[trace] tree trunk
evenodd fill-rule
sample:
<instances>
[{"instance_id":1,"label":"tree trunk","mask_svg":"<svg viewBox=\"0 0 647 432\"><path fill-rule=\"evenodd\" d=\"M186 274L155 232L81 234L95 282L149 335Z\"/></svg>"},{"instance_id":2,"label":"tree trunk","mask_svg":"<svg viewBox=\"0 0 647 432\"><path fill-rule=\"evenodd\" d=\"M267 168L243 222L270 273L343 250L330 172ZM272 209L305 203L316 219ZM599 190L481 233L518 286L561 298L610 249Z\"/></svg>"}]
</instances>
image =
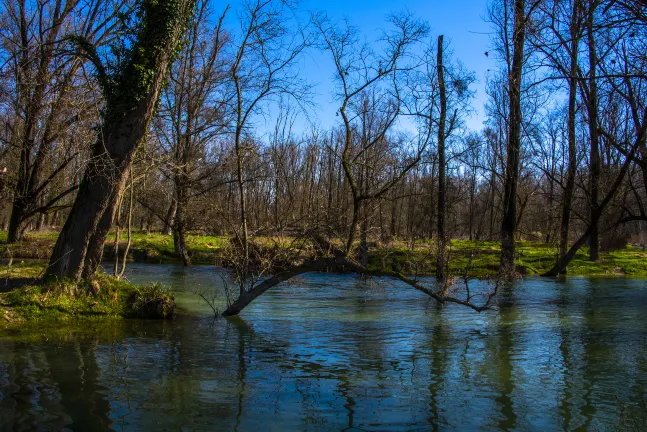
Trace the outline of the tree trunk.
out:
<instances>
[{"instance_id":1,"label":"tree trunk","mask_svg":"<svg viewBox=\"0 0 647 432\"><path fill-rule=\"evenodd\" d=\"M388 241L386 229L384 225L383 205L383 201L381 200L380 199L379 206L379 210L378 208L379 214L380 236L380 241L385 244Z\"/></svg>"},{"instance_id":2,"label":"tree trunk","mask_svg":"<svg viewBox=\"0 0 647 432\"><path fill-rule=\"evenodd\" d=\"M328 212L327 214L328 232L329 237L331 237L333 224L332 221L334 219L333 212L333 200L334 174L335 166L334 151L336 151L336 143L335 146L335 150L333 150L333 143L335 139L332 131L331 133L330 142L330 148L327 153L328 155L328 185L327 206Z\"/></svg>"},{"instance_id":3,"label":"tree trunk","mask_svg":"<svg viewBox=\"0 0 647 432\"><path fill-rule=\"evenodd\" d=\"M43 212L39 212L38 215L36 230L38 231L42 231L43 227L45 224L46 214Z\"/></svg>"},{"instance_id":4,"label":"tree trunk","mask_svg":"<svg viewBox=\"0 0 647 432\"><path fill-rule=\"evenodd\" d=\"M173 230L174 250L177 257L180 258L184 266L190 266L190 258L186 244L185 234L186 230L184 212L184 199L185 192L178 190L177 211Z\"/></svg>"},{"instance_id":5,"label":"tree trunk","mask_svg":"<svg viewBox=\"0 0 647 432\"><path fill-rule=\"evenodd\" d=\"M177 202L175 198L172 198L172 202L169 206L166 217L164 226L163 233L167 235L171 235L173 231L173 227L175 223L175 218L177 210Z\"/></svg>"},{"instance_id":6,"label":"tree trunk","mask_svg":"<svg viewBox=\"0 0 647 432\"><path fill-rule=\"evenodd\" d=\"M121 229L121 215L123 207L123 196L121 196L117 205L117 210L114 221L116 226L113 244L113 256L114 260L113 267L113 276L118 279L119 267L119 245Z\"/></svg>"},{"instance_id":7,"label":"tree trunk","mask_svg":"<svg viewBox=\"0 0 647 432\"><path fill-rule=\"evenodd\" d=\"M395 187L391 199L390 217L390 221L389 236L391 241L395 240L398 236L397 227L397 220L398 212L397 214L398 206L397 208L398 203L397 201Z\"/></svg>"},{"instance_id":8,"label":"tree trunk","mask_svg":"<svg viewBox=\"0 0 647 432\"><path fill-rule=\"evenodd\" d=\"M368 216L366 213L360 225L360 240L359 257L359 261L362 266L367 266L369 261L368 250L367 232L368 230Z\"/></svg>"},{"instance_id":9,"label":"tree trunk","mask_svg":"<svg viewBox=\"0 0 647 432\"><path fill-rule=\"evenodd\" d=\"M594 1L591 2L587 24L590 77L589 97L587 102L588 122L590 145L590 165L589 190L590 204L589 211L592 228L589 240L589 257L591 261L599 261L599 237L598 222L593 216L598 213L599 188L600 174L601 170L599 148L598 117L597 85L596 80L597 56L593 25L595 10Z\"/></svg>"},{"instance_id":10,"label":"tree trunk","mask_svg":"<svg viewBox=\"0 0 647 432\"><path fill-rule=\"evenodd\" d=\"M52 227L54 227L58 226L59 222L59 218L60 214L58 210L55 210L53 214L50 223Z\"/></svg>"},{"instance_id":11,"label":"tree trunk","mask_svg":"<svg viewBox=\"0 0 647 432\"><path fill-rule=\"evenodd\" d=\"M132 173L132 169L131 168L130 179L130 198L128 210L127 221L127 241L123 256L121 267L120 269L115 268L115 276L117 279L121 279L125 273L129 251L132 243L132 217L134 201L134 185Z\"/></svg>"},{"instance_id":12,"label":"tree trunk","mask_svg":"<svg viewBox=\"0 0 647 432\"><path fill-rule=\"evenodd\" d=\"M568 166L566 183L563 194L562 212L560 232L559 261L564 259L568 249L570 222L570 216L575 184L575 180L577 167L576 140L577 89L577 81L579 41L579 36L580 32L578 26L579 0L574 1L571 23L571 37L570 68L567 130L568 136Z\"/></svg>"},{"instance_id":13,"label":"tree trunk","mask_svg":"<svg viewBox=\"0 0 647 432\"><path fill-rule=\"evenodd\" d=\"M367 146L369 133L367 121L368 107L368 99L365 98L362 114L362 136L363 158L360 174L360 190L362 194L366 193L368 190L368 174L367 163L369 150ZM362 266L368 266L368 248L367 235L368 227L369 203L365 202L360 208L362 216L362 220L360 226L360 242L358 254L359 262Z\"/></svg>"},{"instance_id":14,"label":"tree trunk","mask_svg":"<svg viewBox=\"0 0 647 432\"><path fill-rule=\"evenodd\" d=\"M445 145L446 113L447 101L444 77L443 56L443 35L439 35L437 43L437 70L440 100L440 107L438 133L437 137L438 141L438 164L439 168L438 177L437 227L438 231L438 246L436 268L436 278L443 281L446 277L445 273L446 261L445 256L447 240L445 229L446 197L446 179L445 172L446 168Z\"/></svg>"},{"instance_id":15,"label":"tree trunk","mask_svg":"<svg viewBox=\"0 0 647 432\"><path fill-rule=\"evenodd\" d=\"M278 161L274 161L275 165L276 165L274 173L274 202L273 209L274 229L278 231L282 237L283 234L283 228L279 214L280 199L281 191L280 178L281 172L280 174L279 168ZM274 157L278 159L277 155Z\"/></svg>"},{"instance_id":16,"label":"tree trunk","mask_svg":"<svg viewBox=\"0 0 647 432\"><path fill-rule=\"evenodd\" d=\"M353 246L355 238L357 228L359 221L359 216L361 203L357 199L353 198L353 214L351 222L349 229L349 233L346 242L346 251L347 256L352 256L353 250Z\"/></svg>"},{"instance_id":17,"label":"tree trunk","mask_svg":"<svg viewBox=\"0 0 647 432\"><path fill-rule=\"evenodd\" d=\"M154 211L150 210L146 213L148 213L148 217L146 219L144 231L144 233L149 234L152 230L153 225L155 220L155 216Z\"/></svg>"},{"instance_id":18,"label":"tree trunk","mask_svg":"<svg viewBox=\"0 0 647 432\"><path fill-rule=\"evenodd\" d=\"M519 169L519 156L521 144L521 124L522 120L521 107L521 83L523 70L525 34L525 0L515 0L514 11L513 53L512 66L509 76L509 130L506 149L507 155L504 189L503 214L501 225L501 247L500 270L503 274L512 274L515 269L515 239L517 216L516 200Z\"/></svg>"},{"instance_id":19,"label":"tree trunk","mask_svg":"<svg viewBox=\"0 0 647 432\"><path fill-rule=\"evenodd\" d=\"M242 270L245 275L249 267L249 255L248 232L247 210L244 179L243 162L244 155L241 147L240 136L241 131L237 131L236 138L237 173L238 186L239 192L240 218L241 224L241 237L243 252L243 257L244 261ZM240 287L240 295L243 296L245 284L241 282Z\"/></svg>"},{"instance_id":20,"label":"tree trunk","mask_svg":"<svg viewBox=\"0 0 647 432\"><path fill-rule=\"evenodd\" d=\"M646 120L637 132L636 140L630 151L627 152L626 159L622 166L613 183L607 192L604 198L597 207L597 211L592 215L593 217L587 229L581 237L575 242L564 256L559 259L553 268L541 275L543 276L556 276L564 272L567 266L574 257L578 250L588 241L590 241L590 236L597 226L604 210L611 201L620 187L631 165L635 152L640 146L644 146L647 136L647 122Z\"/></svg>"},{"instance_id":21,"label":"tree trunk","mask_svg":"<svg viewBox=\"0 0 647 432\"><path fill-rule=\"evenodd\" d=\"M87 167L71 212L59 235L46 272L46 277L79 279L98 265L96 254L88 263L88 268L84 269L88 250L102 249L105 239L113 218L117 201L115 197L120 195L135 151L145 135L159 96L159 92L166 81L166 74L174 53L180 41L194 5L194 0L182 0L178 3L170 0L161 0L154 3L146 3L141 20L142 24L131 52L132 57L126 65L113 90L105 81L103 90L107 95L107 106L104 116L102 134L95 144L93 154Z\"/></svg>"},{"instance_id":22,"label":"tree trunk","mask_svg":"<svg viewBox=\"0 0 647 432\"><path fill-rule=\"evenodd\" d=\"M238 298L223 312L223 316L232 316L237 315L248 305L266 291L284 281L296 276L304 273L322 271L328 268L334 268L342 264L347 262L345 258L341 257L339 258L324 258L313 261L306 262L289 270L281 272L265 280L248 291L241 292Z\"/></svg>"},{"instance_id":23,"label":"tree trunk","mask_svg":"<svg viewBox=\"0 0 647 432\"><path fill-rule=\"evenodd\" d=\"M109 232L116 214L119 209L119 198L123 192L123 185L115 191L110 199L107 207L100 219L88 242L86 255L83 264L81 277L85 279L91 279L96 272L101 262L106 238ZM68 216L68 221L71 219Z\"/></svg>"},{"instance_id":24,"label":"tree trunk","mask_svg":"<svg viewBox=\"0 0 647 432\"><path fill-rule=\"evenodd\" d=\"M469 307L476 311L480 312L490 308L490 302L495 294L491 294L483 305L476 305L469 300L464 300L437 292L424 286L415 279L410 278L398 272L383 270L372 271L347 260L343 255L335 258L321 258L303 263L290 269L278 273L264 280L249 290L244 292L223 312L223 316L233 316L238 314L253 301L267 291L282 282L304 273L322 271L329 269L338 270L350 270L363 275L394 278L429 296L442 304L447 303L454 303Z\"/></svg>"},{"instance_id":25,"label":"tree trunk","mask_svg":"<svg viewBox=\"0 0 647 432\"><path fill-rule=\"evenodd\" d=\"M26 210L29 205L24 198L15 198L13 202L12 209L9 221L7 235L7 243L10 244L18 242L23 240L25 231L27 226Z\"/></svg>"},{"instance_id":26,"label":"tree trunk","mask_svg":"<svg viewBox=\"0 0 647 432\"><path fill-rule=\"evenodd\" d=\"M548 207L547 212L547 221L545 241L546 244L550 244L551 240L553 239L552 235L553 231L554 219L554 200L555 202L554 193L554 188L555 188L553 179L551 178L549 181ZM554 175L554 169L553 172Z\"/></svg>"},{"instance_id":27,"label":"tree trunk","mask_svg":"<svg viewBox=\"0 0 647 432\"><path fill-rule=\"evenodd\" d=\"M474 206L476 190L476 181L477 183L476 174L476 170L474 167L473 169L470 187L469 210L469 240L471 241L473 240L474 210Z\"/></svg>"},{"instance_id":28,"label":"tree trunk","mask_svg":"<svg viewBox=\"0 0 647 432\"><path fill-rule=\"evenodd\" d=\"M180 258L184 266L189 266L191 263L190 258L186 244L184 228L179 223L173 231L174 248L176 256Z\"/></svg>"},{"instance_id":29,"label":"tree trunk","mask_svg":"<svg viewBox=\"0 0 647 432\"><path fill-rule=\"evenodd\" d=\"M488 240L493 241L495 237L495 223L494 219L495 199L495 174L493 169L490 177L489 200L490 209L489 214L489 231Z\"/></svg>"}]
</instances>

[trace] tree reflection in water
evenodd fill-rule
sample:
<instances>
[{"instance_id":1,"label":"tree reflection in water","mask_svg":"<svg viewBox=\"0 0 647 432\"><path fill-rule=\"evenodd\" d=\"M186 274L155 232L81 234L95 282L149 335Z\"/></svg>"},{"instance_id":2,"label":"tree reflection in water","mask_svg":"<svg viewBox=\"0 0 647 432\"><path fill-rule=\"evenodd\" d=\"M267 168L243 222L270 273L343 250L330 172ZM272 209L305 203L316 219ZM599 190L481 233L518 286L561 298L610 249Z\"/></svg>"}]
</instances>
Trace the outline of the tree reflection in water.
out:
<instances>
[{"instance_id":1,"label":"tree reflection in water","mask_svg":"<svg viewBox=\"0 0 647 432\"><path fill-rule=\"evenodd\" d=\"M500 311L478 314L456 307L438 307L395 283L382 283L377 290L349 275L313 275L303 278L304 289L293 286L271 292L241 318L215 320L192 315L165 323L150 321L94 321L2 333L0 340L0 430L282 430L295 429L348 430L369 429L406 430L415 428L436 430L481 428L487 430L532 429L602 429L618 427L618 399L624 404L638 403L645 394L647 379L647 291L638 281L573 278L565 283L529 278L504 292Z\"/></svg>"}]
</instances>

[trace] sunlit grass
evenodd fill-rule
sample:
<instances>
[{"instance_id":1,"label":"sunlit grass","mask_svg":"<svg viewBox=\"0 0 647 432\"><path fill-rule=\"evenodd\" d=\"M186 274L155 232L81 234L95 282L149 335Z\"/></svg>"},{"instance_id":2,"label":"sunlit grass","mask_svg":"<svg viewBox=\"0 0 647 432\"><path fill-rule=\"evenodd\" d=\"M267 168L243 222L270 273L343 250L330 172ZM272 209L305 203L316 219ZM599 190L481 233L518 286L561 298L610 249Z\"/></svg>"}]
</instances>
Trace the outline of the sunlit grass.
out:
<instances>
[{"instance_id":1,"label":"sunlit grass","mask_svg":"<svg viewBox=\"0 0 647 432\"><path fill-rule=\"evenodd\" d=\"M132 233L131 257L136 261L155 263L170 263L179 261L174 252L173 236L157 233ZM7 232L0 232L0 252L4 258L12 257L34 259L48 259L58 235L57 233L29 233L23 241L16 244L6 245ZM225 237L192 235L188 235L186 240L194 264L213 264L218 252L229 240ZM104 259L110 259L114 254L114 236L112 232L105 241ZM120 237L120 249L124 250L127 240L126 235L122 233Z\"/></svg>"},{"instance_id":2,"label":"sunlit grass","mask_svg":"<svg viewBox=\"0 0 647 432\"><path fill-rule=\"evenodd\" d=\"M436 241L418 241L413 244L398 239L387 246L380 246L370 249L370 268L397 269L412 274L428 275L435 273ZM568 273L572 275L647 277L647 252L639 248L628 247L624 249L603 253L599 262L589 262L587 248L582 248L568 267ZM500 245L494 241L452 240L449 245L449 266L452 274L461 275L466 272L472 276L482 277L496 275L499 263ZM156 233L146 234L137 232L132 235L130 259L140 262L157 263L175 263L180 262L174 253L173 236ZM517 245L517 263L522 272L528 275L542 274L554 265L557 254L556 246L538 242L520 241ZM213 264L222 262L223 250L232 239L224 236L187 235L187 245L194 264ZM53 233L30 233L23 242L15 245L0 245L1 251L4 257L48 259L57 235ZM255 243L272 247L277 244L288 248L293 239L286 237L254 237ZM114 255L112 233L107 240L104 258L109 259ZM0 242L6 241L6 232L0 232ZM122 235L120 249L125 246L126 238Z\"/></svg>"},{"instance_id":3,"label":"sunlit grass","mask_svg":"<svg viewBox=\"0 0 647 432\"><path fill-rule=\"evenodd\" d=\"M588 249L582 247L568 267L568 275L647 277L647 251L629 246L621 250L602 253L599 262L593 262L588 259ZM499 263L500 245L496 242L459 240L452 240L449 246L449 262L450 272L455 275L462 275L467 272L470 276L481 277L496 275ZM416 245L412 248L401 243L394 246L373 251L370 267L375 268L386 265L390 270L395 266L406 271L423 275L434 274L436 269L436 244L427 242ZM551 269L555 263L558 251L554 246L536 242L521 241L517 243L516 251L517 257L516 261L519 268L525 275L539 275Z\"/></svg>"},{"instance_id":4,"label":"sunlit grass","mask_svg":"<svg viewBox=\"0 0 647 432\"><path fill-rule=\"evenodd\" d=\"M92 283L85 281L78 283L67 281L52 281L44 282L39 280L27 281L26 285L0 294L0 319L4 318L3 324L14 322L53 321L64 321L77 318L108 317L165 317L173 314L175 308L174 297L159 285L136 286L124 281L118 280L104 273L98 273ZM43 274L44 264L31 264L8 265L0 266L0 276L6 281L37 277ZM159 316L150 314L150 305L159 306Z\"/></svg>"}]
</instances>

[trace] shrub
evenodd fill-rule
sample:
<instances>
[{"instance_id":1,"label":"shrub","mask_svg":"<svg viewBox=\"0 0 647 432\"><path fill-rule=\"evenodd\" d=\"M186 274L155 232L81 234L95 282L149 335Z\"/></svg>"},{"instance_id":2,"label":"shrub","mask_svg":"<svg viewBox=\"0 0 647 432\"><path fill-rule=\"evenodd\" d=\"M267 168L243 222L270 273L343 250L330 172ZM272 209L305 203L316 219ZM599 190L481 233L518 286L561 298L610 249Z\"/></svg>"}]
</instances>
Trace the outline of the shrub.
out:
<instances>
[{"instance_id":1,"label":"shrub","mask_svg":"<svg viewBox=\"0 0 647 432\"><path fill-rule=\"evenodd\" d=\"M176 305L174 296L170 294L163 288L161 284L156 283L146 286L138 287L131 293L126 302L126 316L131 317L151 319L168 319L174 317L176 310Z\"/></svg>"}]
</instances>

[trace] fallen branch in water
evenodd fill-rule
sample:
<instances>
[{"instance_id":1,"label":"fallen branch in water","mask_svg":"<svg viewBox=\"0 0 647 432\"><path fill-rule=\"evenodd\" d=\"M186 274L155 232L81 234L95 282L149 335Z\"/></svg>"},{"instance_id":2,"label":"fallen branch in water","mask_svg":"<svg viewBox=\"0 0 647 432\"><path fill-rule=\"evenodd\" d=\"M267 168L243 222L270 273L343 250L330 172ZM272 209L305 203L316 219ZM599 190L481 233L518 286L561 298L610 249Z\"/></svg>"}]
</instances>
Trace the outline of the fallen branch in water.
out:
<instances>
[{"instance_id":1,"label":"fallen branch in water","mask_svg":"<svg viewBox=\"0 0 647 432\"><path fill-rule=\"evenodd\" d=\"M390 277L401 281L419 291L431 297L441 304L453 303L465 306L479 312L493 308L492 303L496 296L501 279L497 279L494 289L488 293L483 304L476 304L472 301L473 297L468 288L466 298L462 299L446 294L446 286L437 292L423 285L418 281L396 271L380 270L370 270L337 254L335 258L321 258L305 262L288 270L280 272L254 286L250 289L240 294L238 298L223 312L223 316L232 316L238 314L253 301L270 289L283 282L299 275L306 273L322 271L346 271L350 270L360 275L375 277Z\"/></svg>"}]
</instances>

